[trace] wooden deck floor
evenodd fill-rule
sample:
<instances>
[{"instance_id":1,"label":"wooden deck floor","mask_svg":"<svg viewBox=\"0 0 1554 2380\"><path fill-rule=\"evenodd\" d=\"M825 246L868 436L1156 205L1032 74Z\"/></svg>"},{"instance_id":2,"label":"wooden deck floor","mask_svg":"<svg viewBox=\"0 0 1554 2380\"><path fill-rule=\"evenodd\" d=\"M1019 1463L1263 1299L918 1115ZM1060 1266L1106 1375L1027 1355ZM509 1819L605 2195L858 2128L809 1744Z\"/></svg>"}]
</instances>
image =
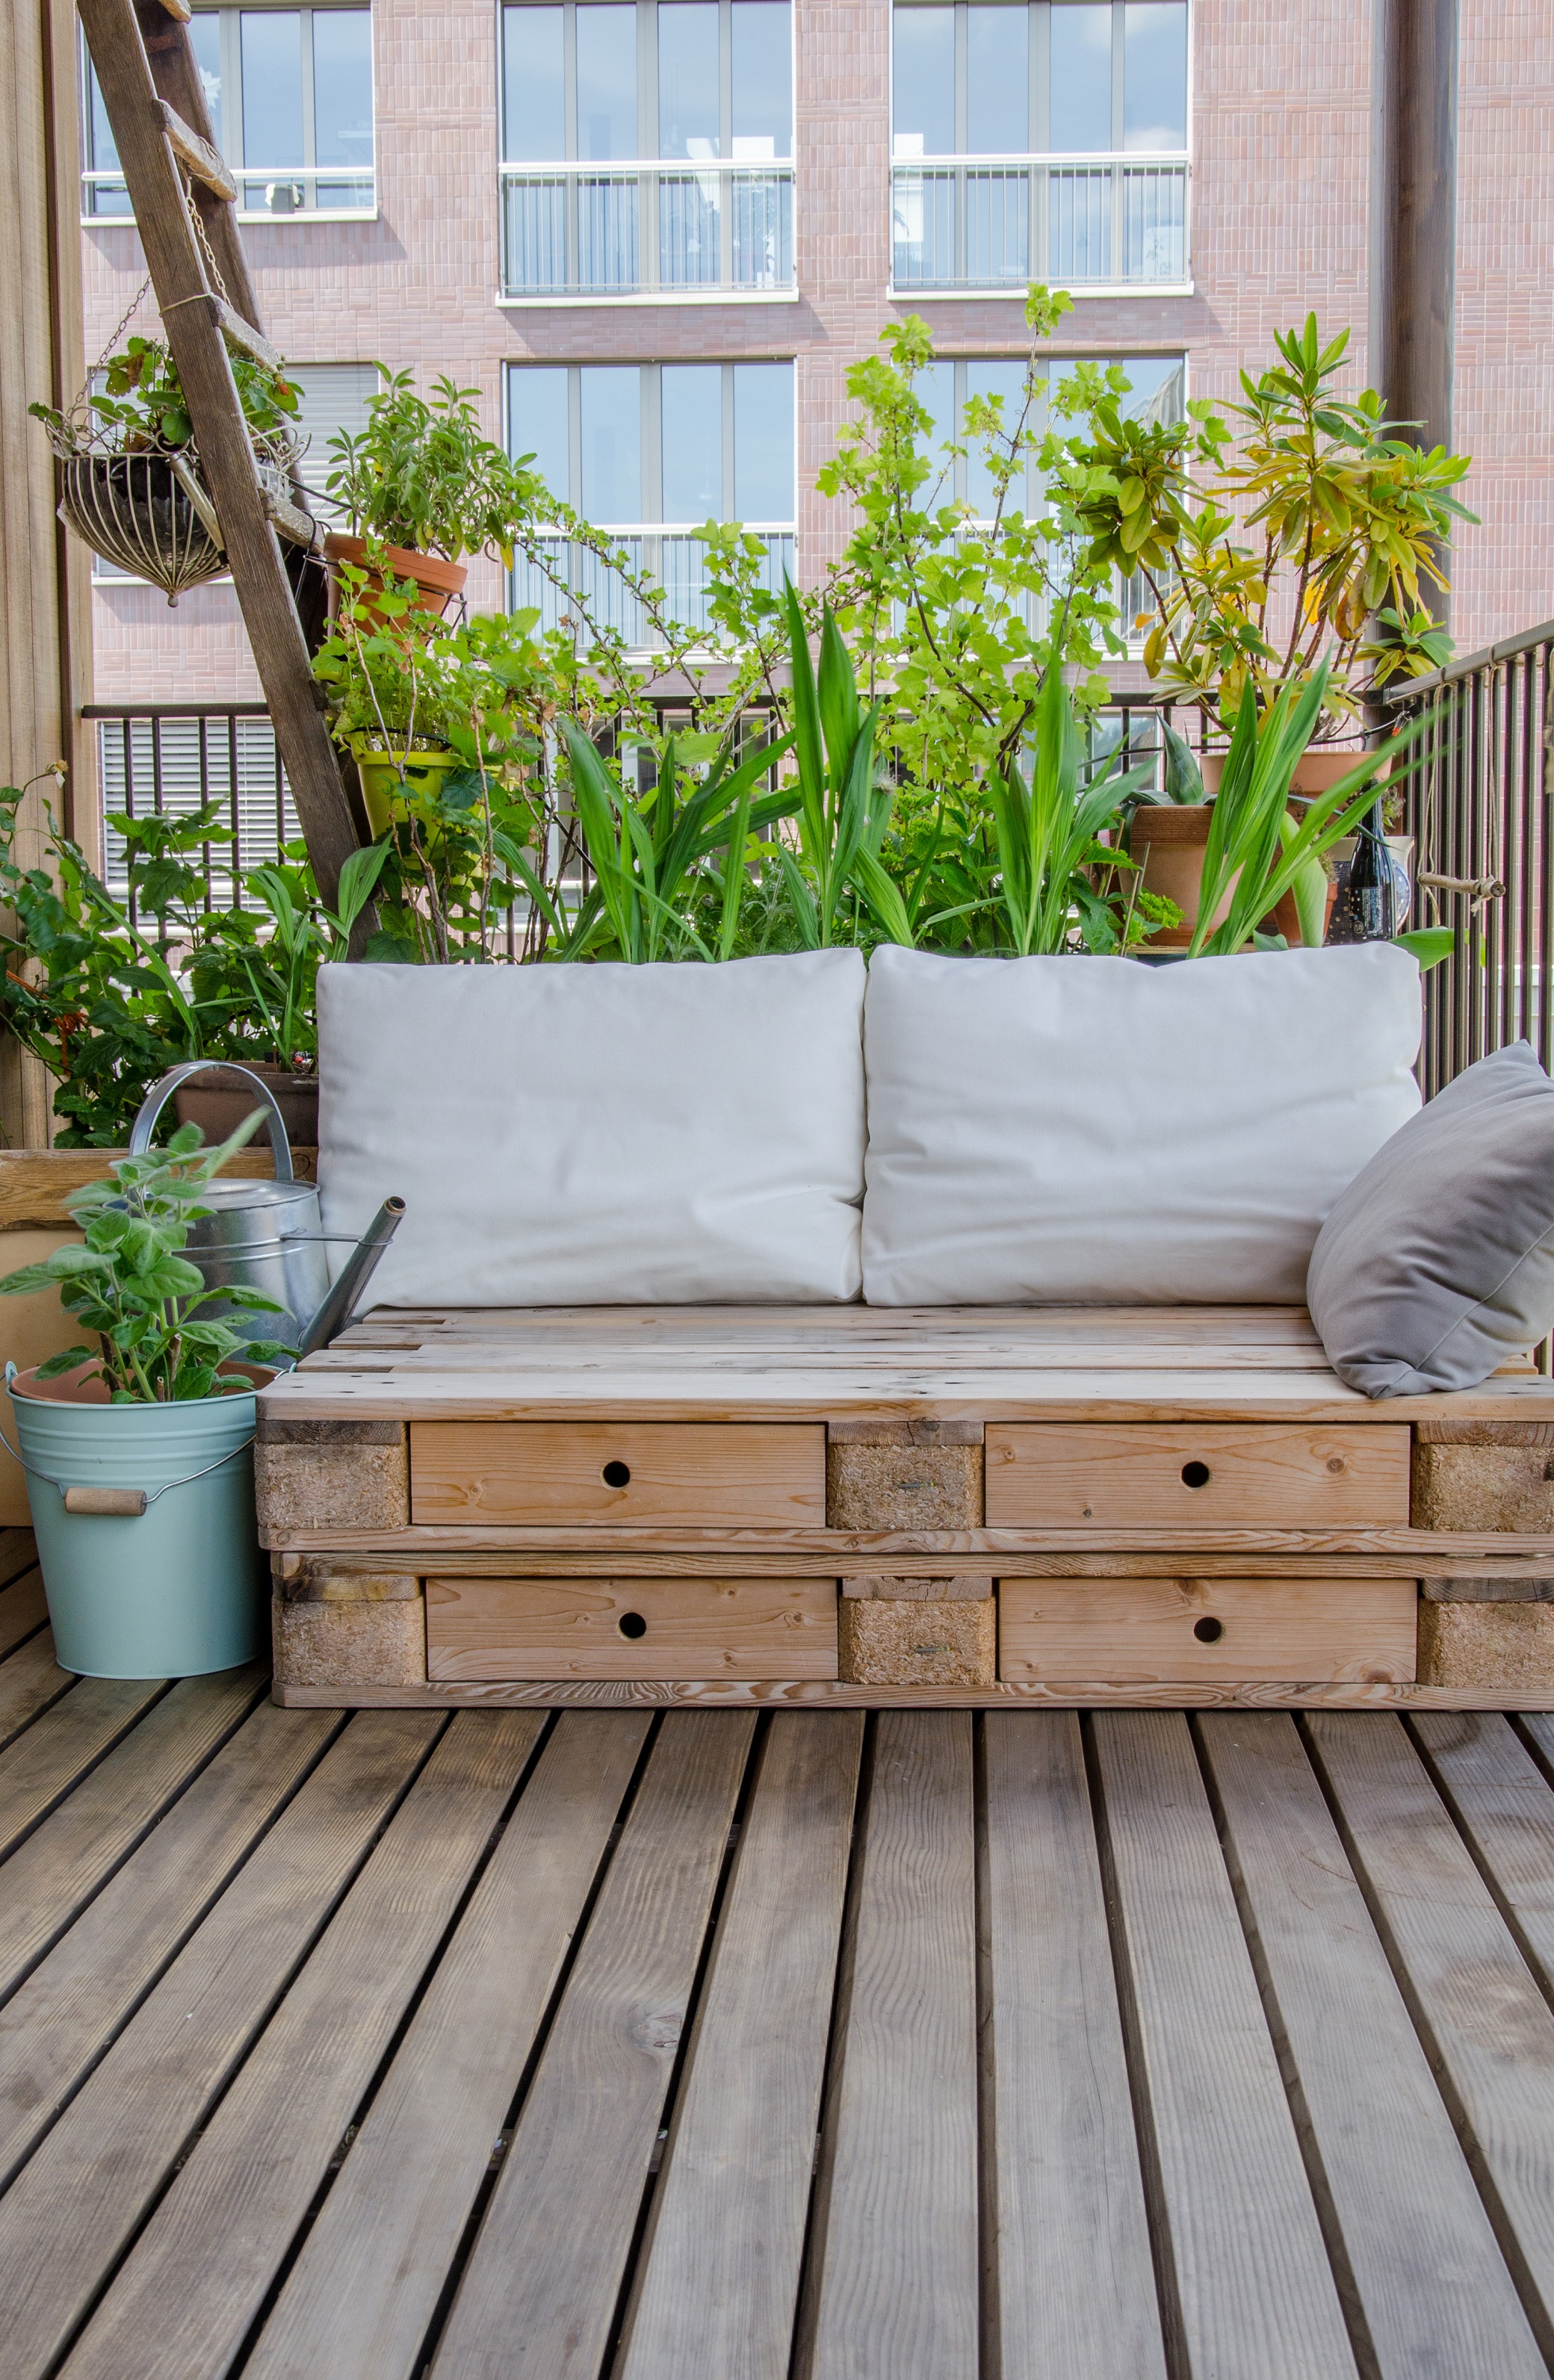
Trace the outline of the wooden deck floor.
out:
<instances>
[{"instance_id":1,"label":"wooden deck floor","mask_svg":"<svg viewBox=\"0 0 1554 2380\"><path fill-rule=\"evenodd\" d=\"M257 1671L172 1684L72 1681L54 1667L35 1581L14 1535L0 1547L0 2374L6 2379L248 2380L1536 2380L1554 2348L1554 1719L1475 1715L886 1712L321 1711L274 1708Z\"/></svg>"}]
</instances>

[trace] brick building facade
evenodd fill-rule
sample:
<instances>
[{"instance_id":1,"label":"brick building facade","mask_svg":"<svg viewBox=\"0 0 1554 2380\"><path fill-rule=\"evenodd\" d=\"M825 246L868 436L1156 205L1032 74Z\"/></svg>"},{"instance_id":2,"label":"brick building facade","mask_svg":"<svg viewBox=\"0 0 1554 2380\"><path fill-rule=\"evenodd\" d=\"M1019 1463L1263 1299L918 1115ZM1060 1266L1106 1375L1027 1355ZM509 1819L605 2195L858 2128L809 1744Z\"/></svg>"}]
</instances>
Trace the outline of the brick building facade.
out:
<instances>
[{"instance_id":1,"label":"brick building facade","mask_svg":"<svg viewBox=\"0 0 1554 2380\"><path fill-rule=\"evenodd\" d=\"M925 315L943 355L991 359L1024 348L1017 292L892 290L892 78L891 0L794 0L791 286L503 299L501 10L488 0L372 0L374 206L245 218L245 238L268 331L297 370L376 360L477 385L492 435L504 434L507 374L521 366L792 361L795 426L794 519L799 576L813 580L845 528L837 508L816 492L815 476L832 450L848 365L904 311ZM1315 310L1325 326L1353 325L1357 385L1364 380L1369 117L1369 10L1343 0L1268 9L1243 0L1192 0L1184 186L1191 189L1180 278L1117 279L1080 286L1054 355L1183 357L1191 395L1233 393L1238 370L1269 357L1272 332ZM1485 526L1463 536L1452 627L1465 651L1554 613L1548 557L1554 532L1554 24L1545 0L1464 1L1460 106L1455 440L1475 456L1467 496ZM105 702L250 697L259 691L231 587L220 582L185 595L176 612L143 585L98 583L93 597L97 699ZM143 272L133 228L98 214L84 228L88 354L98 353ZM1176 11L1118 0L1110 12L1129 37ZM468 592L483 607L503 601L499 572L478 565ZM1107 7L1051 0L1051 14L1092 20L1104 37ZM1029 274L1062 283L1037 248L1033 230ZM1047 9L1031 8L1032 42L1046 41ZM750 167L747 175L775 188L786 169Z\"/></svg>"}]
</instances>

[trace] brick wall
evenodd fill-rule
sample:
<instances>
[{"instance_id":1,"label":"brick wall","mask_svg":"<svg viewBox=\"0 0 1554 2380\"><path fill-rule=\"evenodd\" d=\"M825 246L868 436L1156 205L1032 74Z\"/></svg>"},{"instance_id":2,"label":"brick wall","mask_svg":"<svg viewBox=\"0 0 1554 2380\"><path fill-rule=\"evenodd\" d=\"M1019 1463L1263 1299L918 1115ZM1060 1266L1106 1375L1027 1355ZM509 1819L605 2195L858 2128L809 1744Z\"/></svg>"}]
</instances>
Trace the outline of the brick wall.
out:
<instances>
[{"instance_id":1,"label":"brick wall","mask_svg":"<svg viewBox=\"0 0 1554 2380\"><path fill-rule=\"evenodd\" d=\"M902 309L889 299L889 0L796 0L796 302L499 306L495 12L488 0L374 0L380 215L373 224L260 223L244 234L269 332L297 363L377 359L478 385L492 434L500 435L502 366L516 361L791 357L796 359L800 568L813 577L846 534L844 518L813 489L844 401L844 371ZM1195 394L1233 393L1238 369L1267 359L1273 332L1315 310L1325 326L1353 325L1356 387L1363 382L1368 170L1369 9L1337 0L1271 9L1249 0L1196 0L1194 31L1193 296L1080 299L1057 353L1186 351ZM1508 0L1500 8L1464 8L1459 178L1457 440L1476 457L1467 496L1486 526L1464 536L1456 575L1454 633L1464 651L1554 614L1548 558L1554 534L1554 16L1544 0ZM100 589L93 599L99 699L249 697L259 690L231 589L196 589L172 613L154 589ZM142 273L135 233L98 223L84 232L88 352L98 352ZM1011 354L1023 348L1022 309L1014 300L917 300L944 353ZM500 573L478 566L468 591L479 605L501 601Z\"/></svg>"}]
</instances>

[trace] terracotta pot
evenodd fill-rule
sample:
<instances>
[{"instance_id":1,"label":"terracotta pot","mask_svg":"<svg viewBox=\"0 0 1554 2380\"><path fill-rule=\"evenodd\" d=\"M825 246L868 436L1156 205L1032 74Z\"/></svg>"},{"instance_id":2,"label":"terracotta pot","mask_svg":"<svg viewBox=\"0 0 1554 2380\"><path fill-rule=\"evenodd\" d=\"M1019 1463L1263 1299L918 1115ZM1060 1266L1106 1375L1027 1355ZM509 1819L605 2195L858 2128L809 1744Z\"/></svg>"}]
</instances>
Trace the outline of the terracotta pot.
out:
<instances>
[{"instance_id":1,"label":"terracotta pot","mask_svg":"<svg viewBox=\"0 0 1554 2380\"><path fill-rule=\"evenodd\" d=\"M178 1123L200 1124L208 1145L225 1139L260 1103L243 1078L214 1068L182 1082L174 1094ZM276 1065L254 1063L250 1070L261 1077L280 1105L288 1140L294 1148L317 1148L319 1132L319 1087L317 1075L300 1075ZM267 1123L254 1137L261 1145L269 1141Z\"/></svg>"},{"instance_id":2,"label":"terracotta pot","mask_svg":"<svg viewBox=\"0 0 1554 2380\"><path fill-rule=\"evenodd\" d=\"M443 613L452 598L462 591L467 576L467 567L430 553L386 545L382 550L385 565L397 580L414 583L416 607L439 614ZM363 539L329 532L324 539L326 561L330 566L329 595L330 617L337 615L339 598L338 565L344 564L358 569L367 569L367 542ZM365 608L375 616L373 593L382 589L382 580L379 571L368 570L368 583L362 598Z\"/></svg>"},{"instance_id":3,"label":"terracotta pot","mask_svg":"<svg viewBox=\"0 0 1554 2380\"><path fill-rule=\"evenodd\" d=\"M1366 754L1357 749L1340 750L1329 747L1307 749L1295 767L1291 790L1294 795L1308 796L1329 790L1357 766ZM1221 785L1225 756L1222 752L1197 755L1206 791L1217 795ZM1390 755L1387 756L1378 771L1378 778L1385 778L1390 767Z\"/></svg>"},{"instance_id":4,"label":"terracotta pot","mask_svg":"<svg viewBox=\"0 0 1554 2380\"><path fill-rule=\"evenodd\" d=\"M1144 860L1143 889L1171 898L1183 912L1184 925L1150 935L1147 947L1159 950L1186 948L1197 920L1203 856L1207 844L1212 805L1142 805L1134 816L1132 847ZM1359 751L1319 748L1305 752L1293 773L1291 791L1295 796L1310 796L1328 790L1354 770L1363 756ZM1293 948L1303 943L1293 892L1285 893L1273 911L1275 928ZM1221 785L1225 756L1222 752L1197 755L1207 793L1218 795ZM1217 927L1229 913L1232 885L1211 922ZM1389 756L1378 774L1384 776L1390 764ZM1334 892L1329 891L1328 908L1330 915Z\"/></svg>"}]
</instances>

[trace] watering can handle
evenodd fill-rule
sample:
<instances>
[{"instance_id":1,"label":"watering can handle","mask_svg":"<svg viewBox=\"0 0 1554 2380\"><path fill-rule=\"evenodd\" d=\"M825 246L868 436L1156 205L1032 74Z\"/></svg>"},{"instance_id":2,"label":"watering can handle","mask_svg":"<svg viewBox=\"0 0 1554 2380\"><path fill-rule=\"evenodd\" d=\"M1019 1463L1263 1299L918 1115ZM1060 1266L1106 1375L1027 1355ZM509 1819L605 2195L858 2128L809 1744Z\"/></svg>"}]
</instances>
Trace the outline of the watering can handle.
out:
<instances>
[{"instance_id":1,"label":"watering can handle","mask_svg":"<svg viewBox=\"0 0 1554 2380\"><path fill-rule=\"evenodd\" d=\"M171 1069L150 1087L133 1123L127 1150L132 1157L143 1154L150 1148L152 1133L164 1106L179 1085L194 1075L214 1071L241 1075L251 1083L268 1114L276 1182L292 1183L294 1176L290 1147L282 1111L268 1086L254 1070L234 1062L200 1060L182 1062Z\"/></svg>"}]
</instances>

